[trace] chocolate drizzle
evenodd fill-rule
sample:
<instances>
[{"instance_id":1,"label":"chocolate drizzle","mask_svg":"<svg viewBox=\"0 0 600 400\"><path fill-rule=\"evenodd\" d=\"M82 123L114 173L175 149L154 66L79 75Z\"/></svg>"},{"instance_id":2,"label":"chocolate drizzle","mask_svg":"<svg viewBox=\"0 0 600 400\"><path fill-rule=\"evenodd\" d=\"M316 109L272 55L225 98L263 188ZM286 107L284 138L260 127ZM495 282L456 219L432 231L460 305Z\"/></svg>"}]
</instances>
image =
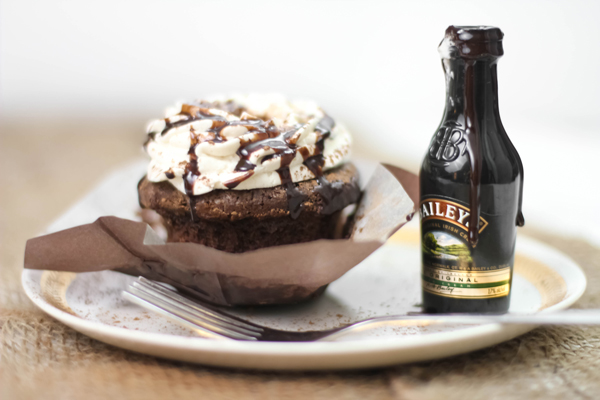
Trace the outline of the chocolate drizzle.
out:
<instances>
[{"instance_id":1,"label":"chocolate drizzle","mask_svg":"<svg viewBox=\"0 0 600 400\"><path fill-rule=\"evenodd\" d=\"M496 60L503 55L502 39L504 34L498 28L490 27L459 27L451 26L447 29L444 41L448 40L450 57L462 59L464 73L464 115L465 133L464 137L465 149L470 161L470 187L469 200L471 212L469 218L468 239L473 248L478 244L481 208L481 188L482 160L481 128L478 123L483 120L483 114L479 116L479 112L486 112L481 108L483 100L476 100L484 94L481 88L477 86L476 81L483 81L476 71L488 68L490 82L493 86L491 92L485 95L491 96L491 100L485 100L493 106L493 113L500 122L497 100L497 93ZM520 183L517 215L515 223L518 227L524 225L524 218L522 212L523 184L523 167L518 153L506 135L501 129L509 144L516 159L520 177Z\"/></svg>"},{"instance_id":2,"label":"chocolate drizzle","mask_svg":"<svg viewBox=\"0 0 600 400\"><path fill-rule=\"evenodd\" d=\"M298 190L294 183L293 183L289 167L277 169L277 171L286 190L288 201L288 206L290 213L291 218L294 219L298 218L303 208L303 204L307 197L308 196Z\"/></svg>"},{"instance_id":3,"label":"chocolate drizzle","mask_svg":"<svg viewBox=\"0 0 600 400\"><path fill-rule=\"evenodd\" d=\"M464 103L466 151L469 157L470 163L470 193L469 197L470 203L470 210L468 234L468 240L474 248L479 240L479 226L481 209L480 205L481 193L481 179L482 159L480 143L480 128L475 103L475 94L474 61L468 60L465 64Z\"/></svg>"},{"instance_id":4,"label":"chocolate drizzle","mask_svg":"<svg viewBox=\"0 0 600 400\"><path fill-rule=\"evenodd\" d=\"M191 139L191 145L189 149L188 153L190 160L186 166L184 172L183 177L184 187L189 200L190 211L191 213L191 217L195 222L195 205L193 192L194 184L196 180L200 175L198 167L198 157L195 150L199 142L197 137L192 130L190 133Z\"/></svg>"},{"instance_id":5,"label":"chocolate drizzle","mask_svg":"<svg viewBox=\"0 0 600 400\"><path fill-rule=\"evenodd\" d=\"M251 160L253 153L265 149L273 152L261 158L258 162L263 163L277 158L281 161L277 172L287 193L290 215L295 220L300 214L307 196L295 187L289 166L300 152L304 165L310 170L319 182L316 190L324 200L323 214L330 214L338 210L336 198L341 196L341 185L332 184L322 176L325 162L323 154L325 140L330 137L335 121L326 114L318 123L314 130L318 137L314 150L304 147L298 147L296 143L300 136L299 132L306 124L298 124L283 131L275 125L273 120L264 120L244 113L245 109L232 101L222 103L214 103L200 102L182 105L180 114L164 119L165 127L159 132L149 133L151 139L157 134L163 135L171 129L201 120L212 120L212 126L204 132L196 133L193 127L190 128L190 136L189 161L185 168L183 176L184 187L189 203L193 220L195 220L194 184L201 176L198 166L198 156L196 152L197 146L204 142L221 143L228 140L221 135L224 129L231 126L240 126L246 129L250 136L240 137L240 146L236 153L240 159L234 170L238 174L232 179L222 183L229 189L233 189L253 175L257 165ZM217 109L239 116L239 120L230 120L210 110ZM175 174L166 172L167 178L172 179Z\"/></svg>"},{"instance_id":6,"label":"chocolate drizzle","mask_svg":"<svg viewBox=\"0 0 600 400\"><path fill-rule=\"evenodd\" d=\"M325 160L323 155L324 147L324 140L331 136L331 131L335 125L335 121L327 115L315 126L315 131L319 132L321 136L320 140L316 142L317 154L307 158L303 152L302 155L304 158L304 165L313 173L320 185L315 188L315 191L321 195L325 203L322 213L327 215L339 210L337 199L342 200L341 194L343 185L339 182L331 183L323 176L323 168Z\"/></svg>"}]
</instances>

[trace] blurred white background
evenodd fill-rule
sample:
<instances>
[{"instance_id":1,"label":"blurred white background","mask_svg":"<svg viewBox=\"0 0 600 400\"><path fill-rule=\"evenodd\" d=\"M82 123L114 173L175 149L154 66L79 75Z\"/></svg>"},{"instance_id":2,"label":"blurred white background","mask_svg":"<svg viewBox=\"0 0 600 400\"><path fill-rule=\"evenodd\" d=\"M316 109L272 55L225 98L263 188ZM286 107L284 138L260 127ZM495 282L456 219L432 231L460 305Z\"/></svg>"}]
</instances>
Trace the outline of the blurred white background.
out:
<instances>
[{"instance_id":1,"label":"blurred white background","mask_svg":"<svg viewBox=\"0 0 600 400\"><path fill-rule=\"evenodd\" d=\"M555 234L579 235L600 246L599 184L596 160L600 158L600 22L600 2L584 1L204 1L109 0L101 1L49 1L3 0L0 4L0 115L3 120L72 119L139 120L140 144L143 140L145 121L162 116L164 108L177 100L235 91L282 92L290 97L315 99L333 116L353 129L358 154L369 155L417 170L428 143L440 120L444 104L444 78L436 48L448 25L497 25L505 32L505 55L499 65L500 108L503 122L525 165L525 193L524 210L527 223Z\"/></svg>"}]
</instances>

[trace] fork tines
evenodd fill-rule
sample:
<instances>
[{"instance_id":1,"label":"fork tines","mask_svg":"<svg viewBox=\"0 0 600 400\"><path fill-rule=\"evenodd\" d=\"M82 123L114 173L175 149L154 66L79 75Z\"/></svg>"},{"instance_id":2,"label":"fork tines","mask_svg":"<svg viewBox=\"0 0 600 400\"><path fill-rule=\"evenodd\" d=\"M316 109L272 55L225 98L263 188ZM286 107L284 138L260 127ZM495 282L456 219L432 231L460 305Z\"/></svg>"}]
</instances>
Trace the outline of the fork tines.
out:
<instances>
[{"instance_id":1,"label":"fork tines","mask_svg":"<svg viewBox=\"0 0 600 400\"><path fill-rule=\"evenodd\" d=\"M215 311L190 300L171 289L142 277L138 277L137 281L133 282L123 294L130 300L144 307L149 307L165 316L172 318L195 329L233 339L244 340L257 340L263 335L263 328L224 313Z\"/></svg>"}]
</instances>

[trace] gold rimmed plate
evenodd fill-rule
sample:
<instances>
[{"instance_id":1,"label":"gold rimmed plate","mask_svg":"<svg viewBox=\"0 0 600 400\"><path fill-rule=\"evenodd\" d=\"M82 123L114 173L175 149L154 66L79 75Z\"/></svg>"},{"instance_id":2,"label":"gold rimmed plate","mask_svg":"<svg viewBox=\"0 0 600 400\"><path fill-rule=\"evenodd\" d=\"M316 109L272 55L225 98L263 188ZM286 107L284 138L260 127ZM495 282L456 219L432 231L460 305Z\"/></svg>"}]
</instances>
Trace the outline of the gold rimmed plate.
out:
<instances>
[{"instance_id":1,"label":"gold rimmed plate","mask_svg":"<svg viewBox=\"0 0 600 400\"><path fill-rule=\"evenodd\" d=\"M488 324L478 325L434 325L418 327L394 326L345 336L333 341L306 343L245 342L207 339L122 299L121 292L135 278L111 271L104 271L78 274L63 272L23 270L22 281L26 293L39 308L70 327L98 340L133 351L171 359L225 367L290 370L311 370L368 368L440 358L472 351L503 342L531 330L534 326ZM306 304L294 306L239 309L233 312L252 321L279 329L302 330L327 329L357 320L379 315L401 314L419 310L420 294L420 254L417 221L413 221L393 237L386 245L338 280L332 283L321 298ZM550 312L568 308L583 294L586 284L585 276L579 266L559 251L520 234L518 238L510 312ZM134 219L136 207L135 183L145 168L145 162L125 168L109 178L57 221L48 231L53 231L92 221L100 215L114 215ZM135 188L130 191L121 188Z\"/></svg>"}]
</instances>

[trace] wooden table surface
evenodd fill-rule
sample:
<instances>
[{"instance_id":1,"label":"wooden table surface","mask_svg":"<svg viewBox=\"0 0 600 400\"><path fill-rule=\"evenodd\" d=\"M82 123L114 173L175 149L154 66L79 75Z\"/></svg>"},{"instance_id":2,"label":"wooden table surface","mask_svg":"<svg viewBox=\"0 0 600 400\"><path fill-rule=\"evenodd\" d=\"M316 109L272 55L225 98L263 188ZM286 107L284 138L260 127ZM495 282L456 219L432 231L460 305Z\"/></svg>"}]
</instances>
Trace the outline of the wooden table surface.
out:
<instances>
[{"instance_id":1,"label":"wooden table surface","mask_svg":"<svg viewBox=\"0 0 600 400\"><path fill-rule=\"evenodd\" d=\"M73 331L36 310L21 290L20 279L25 241L35 235L88 191L113 169L143 155L140 144L144 142L143 119L124 121L57 121L28 123L5 121L0 125L0 293L0 398L156 398L283 399L310 398L455 399L478 398L492 399L571 398L597 398L600 387L600 329L581 327L541 328L506 343L473 353L441 360L369 371L314 373L288 373L237 371L171 362L131 353L95 341ZM600 250L580 240L559 237L527 227L523 232L543 240L567 253L585 269L589 279L589 288L577 307L600 307Z\"/></svg>"}]
</instances>

